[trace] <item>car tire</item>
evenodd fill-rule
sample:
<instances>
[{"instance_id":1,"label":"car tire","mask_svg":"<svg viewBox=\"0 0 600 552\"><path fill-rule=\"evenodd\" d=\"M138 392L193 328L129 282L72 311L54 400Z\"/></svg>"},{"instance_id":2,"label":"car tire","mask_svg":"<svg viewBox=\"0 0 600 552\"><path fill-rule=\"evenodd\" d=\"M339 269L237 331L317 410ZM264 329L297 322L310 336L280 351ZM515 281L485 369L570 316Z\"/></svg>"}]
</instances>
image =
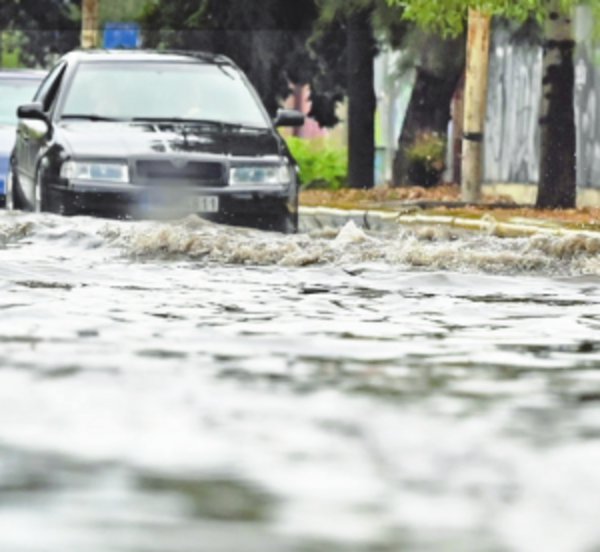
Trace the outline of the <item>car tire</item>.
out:
<instances>
[{"instance_id":1,"label":"car tire","mask_svg":"<svg viewBox=\"0 0 600 552\"><path fill-rule=\"evenodd\" d=\"M286 213L269 217L264 220L263 229L278 232L285 234L290 234L297 233L298 228L297 219L297 215Z\"/></svg>"}]
</instances>

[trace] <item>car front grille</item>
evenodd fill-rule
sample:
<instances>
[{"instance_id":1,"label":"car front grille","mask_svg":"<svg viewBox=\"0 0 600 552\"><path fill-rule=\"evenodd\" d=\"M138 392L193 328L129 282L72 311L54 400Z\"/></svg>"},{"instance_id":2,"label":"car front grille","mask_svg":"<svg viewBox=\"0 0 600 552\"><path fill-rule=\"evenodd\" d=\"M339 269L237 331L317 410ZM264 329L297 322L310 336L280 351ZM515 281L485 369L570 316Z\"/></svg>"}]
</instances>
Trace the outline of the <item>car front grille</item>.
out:
<instances>
[{"instance_id":1,"label":"car front grille","mask_svg":"<svg viewBox=\"0 0 600 552\"><path fill-rule=\"evenodd\" d=\"M136 163L136 173L138 182L150 185L155 184L167 184L172 183L177 185L181 184L190 186L213 187L222 187L226 185L224 166L217 162L193 161L163 160L158 161L150 160L143 160Z\"/></svg>"}]
</instances>

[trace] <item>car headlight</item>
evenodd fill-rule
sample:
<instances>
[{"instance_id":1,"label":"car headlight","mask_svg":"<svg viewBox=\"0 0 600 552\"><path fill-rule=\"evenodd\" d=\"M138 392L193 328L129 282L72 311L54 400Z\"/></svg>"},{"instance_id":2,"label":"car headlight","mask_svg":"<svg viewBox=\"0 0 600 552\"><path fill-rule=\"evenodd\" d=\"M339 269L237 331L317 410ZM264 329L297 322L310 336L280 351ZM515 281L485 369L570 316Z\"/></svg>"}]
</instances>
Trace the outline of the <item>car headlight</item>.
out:
<instances>
[{"instance_id":1,"label":"car headlight","mask_svg":"<svg viewBox=\"0 0 600 552\"><path fill-rule=\"evenodd\" d=\"M232 167L230 171L229 183L233 186L260 185L279 185L291 183L291 175L290 166L284 163L276 165L253 165Z\"/></svg>"},{"instance_id":2,"label":"car headlight","mask_svg":"<svg viewBox=\"0 0 600 552\"><path fill-rule=\"evenodd\" d=\"M107 163L87 162L75 161L71 160L63 163L61 167L60 177L69 180L86 180L101 181L125 183L129 183L129 170L127 165L123 163Z\"/></svg>"}]
</instances>

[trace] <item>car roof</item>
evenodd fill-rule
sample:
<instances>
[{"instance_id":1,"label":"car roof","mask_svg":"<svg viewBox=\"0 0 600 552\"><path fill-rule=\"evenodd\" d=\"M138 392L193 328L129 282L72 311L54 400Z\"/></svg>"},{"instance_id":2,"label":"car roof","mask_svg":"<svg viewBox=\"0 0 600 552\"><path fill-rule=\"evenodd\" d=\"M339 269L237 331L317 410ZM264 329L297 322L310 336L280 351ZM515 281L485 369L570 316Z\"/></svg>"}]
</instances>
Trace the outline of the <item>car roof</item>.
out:
<instances>
[{"instance_id":1,"label":"car roof","mask_svg":"<svg viewBox=\"0 0 600 552\"><path fill-rule=\"evenodd\" d=\"M173 50L163 51L134 49L136 50L118 49L113 50L103 49L92 49L88 50L74 50L61 58L69 62L94 61L147 61L151 62L155 61L170 62L199 62L213 64L223 64L235 66L234 62L225 56L206 52L194 51L181 51Z\"/></svg>"},{"instance_id":2,"label":"car roof","mask_svg":"<svg viewBox=\"0 0 600 552\"><path fill-rule=\"evenodd\" d=\"M46 76L47 72L43 70L27 69L0 69L0 80L29 80L40 81Z\"/></svg>"}]
</instances>

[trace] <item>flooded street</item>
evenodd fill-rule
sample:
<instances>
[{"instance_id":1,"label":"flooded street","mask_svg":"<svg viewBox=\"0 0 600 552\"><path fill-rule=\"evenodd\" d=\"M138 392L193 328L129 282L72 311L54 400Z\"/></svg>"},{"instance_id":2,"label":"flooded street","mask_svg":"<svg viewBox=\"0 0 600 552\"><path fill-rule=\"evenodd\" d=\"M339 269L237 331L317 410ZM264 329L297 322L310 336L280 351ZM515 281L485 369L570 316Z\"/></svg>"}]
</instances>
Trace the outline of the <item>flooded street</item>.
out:
<instances>
[{"instance_id":1,"label":"flooded street","mask_svg":"<svg viewBox=\"0 0 600 552\"><path fill-rule=\"evenodd\" d=\"M600 542L600 238L538 236L511 240L432 227L365 234L353 225L290 236L216 226L193 217L174 223L138 222L2 213L0 217L0 342L0 550L4 552L260 552L533 551L598 551Z\"/></svg>"}]
</instances>

